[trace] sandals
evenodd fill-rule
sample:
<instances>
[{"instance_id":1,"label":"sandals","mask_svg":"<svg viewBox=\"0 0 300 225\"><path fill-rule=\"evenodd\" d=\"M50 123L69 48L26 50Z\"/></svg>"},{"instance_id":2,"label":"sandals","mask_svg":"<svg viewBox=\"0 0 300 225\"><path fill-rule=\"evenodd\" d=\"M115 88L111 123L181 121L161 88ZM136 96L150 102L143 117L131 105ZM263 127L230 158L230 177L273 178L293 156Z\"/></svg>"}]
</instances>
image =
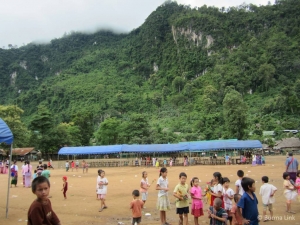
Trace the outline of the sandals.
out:
<instances>
[{"instance_id":1,"label":"sandals","mask_svg":"<svg viewBox=\"0 0 300 225\"><path fill-rule=\"evenodd\" d=\"M107 209L109 207L105 206L104 205L103 209Z\"/></svg>"},{"instance_id":2,"label":"sandals","mask_svg":"<svg viewBox=\"0 0 300 225\"><path fill-rule=\"evenodd\" d=\"M286 211L287 213L296 214L295 212L291 211Z\"/></svg>"},{"instance_id":3,"label":"sandals","mask_svg":"<svg viewBox=\"0 0 300 225\"><path fill-rule=\"evenodd\" d=\"M99 212L102 212L103 208L101 208L100 207Z\"/></svg>"}]
</instances>

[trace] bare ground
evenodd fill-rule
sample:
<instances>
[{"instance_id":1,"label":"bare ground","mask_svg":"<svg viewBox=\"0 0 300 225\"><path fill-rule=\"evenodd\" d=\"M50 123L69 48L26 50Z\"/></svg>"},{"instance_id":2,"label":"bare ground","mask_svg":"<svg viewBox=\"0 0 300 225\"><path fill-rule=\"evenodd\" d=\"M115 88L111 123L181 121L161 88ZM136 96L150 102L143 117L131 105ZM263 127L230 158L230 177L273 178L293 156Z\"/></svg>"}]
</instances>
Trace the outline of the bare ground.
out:
<instances>
[{"instance_id":1,"label":"bare ground","mask_svg":"<svg viewBox=\"0 0 300 225\"><path fill-rule=\"evenodd\" d=\"M63 168L51 170L51 200L53 209L57 214L61 221L62 225L72 224L97 224L106 225L117 224L122 221L125 225L130 225L131 212L129 208L129 204L132 199L131 193L135 189L139 189L142 171L147 170L149 181L158 178L159 173L157 169L152 167L147 168L131 167L112 167L110 168L103 168L109 181L107 200L108 209L98 212L100 203L96 198L95 188L98 168L90 168L87 174L83 174L82 170L65 172ZM257 196L261 185L261 177L265 175L269 176L270 182L278 188L276 195L276 202L273 207L275 215L277 220L273 222L270 221L266 224L300 224L300 206L299 202L294 202L292 208L296 213L293 218L290 214L285 213L285 199L283 195L283 182L282 175L284 168L285 156L266 156L266 166L252 167L249 165L235 165L227 166L223 165L209 166L173 167L168 169L168 174L169 184L171 191L169 195L171 202L172 209L167 212L167 221L173 225L178 223L178 217L175 213L174 197L172 197L172 190L178 182L178 176L180 172L186 172L188 176L188 180L194 176L198 176L201 181L201 186L203 189L207 181L210 181L214 172L218 171L222 173L223 177L228 177L231 181L231 188L234 188L234 183L237 179L236 172L239 169L243 169L246 175L256 180ZM0 224L11 225L26 224L27 216L27 211L35 196L29 188L23 188L21 176L18 181L19 185L17 188L11 188L9 198L10 201L8 219L5 218L7 189L7 175L0 174L0 200ZM143 216L141 224L160 224L159 219L159 213L156 209L157 192L154 184L150 189L149 194L144 213L150 213L151 216ZM64 200L61 190L62 186L62 176L68 175L69 188L67 195L68 199ZM209 224L209 220L205 212L205 216L200 218L200 224ZM258 206L261 214L262 211L261 198L258 196L260 202ZM193 225L193 218L189 214L189 224ZM59 164L54 161L54 166ZM205 210L209 207L205 204ZM32 164L36 167L36 162Z\"/></svg>"}]
</instances>

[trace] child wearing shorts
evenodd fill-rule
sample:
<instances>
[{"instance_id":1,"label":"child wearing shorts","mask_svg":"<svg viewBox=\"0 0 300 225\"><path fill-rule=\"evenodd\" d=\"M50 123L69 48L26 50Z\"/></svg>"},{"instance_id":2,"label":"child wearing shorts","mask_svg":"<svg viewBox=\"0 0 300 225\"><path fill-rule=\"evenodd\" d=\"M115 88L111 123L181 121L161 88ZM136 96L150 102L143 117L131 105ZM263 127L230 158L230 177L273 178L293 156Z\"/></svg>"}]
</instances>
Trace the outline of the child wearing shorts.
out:
<instances>
[{"instance_id":1,"label":"child wearing shorts","mask_svg":"<svg viewBox=\"0 0 300 225\"><path fill-rule=\"evenodd\" d=\"M107 188L108 182L107 178L105 176L105 171L101 170L99 170L98 173L96 190L98 197L101 201L101 208L100 206L99 212L102 212L102 210L107 208L107 205L105 204L105 200L107 192Z\"/></svg>"},{"instance_id":2,"label":"child wearing shorts","mask_svg":"<svg viewBox=\"0 0 300 225\"><path fill-rule=\"evenodd\" d=\"M150 186L150 184L148 182L147 173L148 172L144 171L142 173L142 178L140 186L140 192L142 195L142 200L144 203L144 205L147 199L148 193L148 189Z\"/></svg>"},{"instance_id":3,"label":"child wearing shorts","mask_svg":"<svg viewBox=\"0 0 300 225\"><path fill-rule=\"evenodd\" d=\"M277 188L273 185L268 183L269 179L267 176L263 176L262 179L263 184L260 188L260 192L258 193L262 196L263 210L263 222L270 220L273 220L273 203L275 202L274 195L277 190ZM268 219L266 216L266 212L268 208L270 212L270 219Z\"/></svg>"},{"instance_id":4,"label":"child wearing shorts","mask_svg":"<svg viewBox=\"0 0 300 225\"><path fill-rule=\"evenodd\" d=\"M138 190L134 190L132 193L133 199L130 204L130 209L132 209L132 225L140 224L142 215L142 210L144 203L144 202L139 199L139 196L140 194Z\"/></svg>"},{"instance_id":5,"label":"child wearing shorts","mask_svg":"<svg viewBox=\"0 0 300 225\"><path fill-rule=\"evenodd\" d=\"M189 186L186 182L187 176L184 172L179 173L179 177L180 183L176 185L175 189L174 190L173 196L177 198L176 203L176 214L179 214L179 225L188 225L189 204L189 199L188 195L189 191Z\"/></svg>"}]
</instances>

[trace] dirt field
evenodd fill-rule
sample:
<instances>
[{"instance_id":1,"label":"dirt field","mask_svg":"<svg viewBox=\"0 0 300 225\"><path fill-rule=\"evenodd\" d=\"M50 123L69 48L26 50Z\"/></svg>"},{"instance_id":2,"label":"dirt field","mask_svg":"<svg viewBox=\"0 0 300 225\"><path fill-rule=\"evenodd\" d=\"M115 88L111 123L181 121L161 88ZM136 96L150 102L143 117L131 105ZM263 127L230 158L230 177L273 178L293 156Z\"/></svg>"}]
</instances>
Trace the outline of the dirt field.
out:
<instances>
[{"instance_id":1,"label":"dirt field","mask_svg":"<svg viewBox=\"0 0 300 225\"><path fill-rule=\"evenodd\" d=\"M139 189L142 171L147 170L149 181L151 181L159 175L158 170L154 168L118 167L120 168L102 168L106 171L106 176L109 182L107 200L108 209L98 212L100 203L96 198L95 188L98 168L90 168L87 174L83 174L81 169L77 172L65 172L64 169L57 169L51 170L51 190L50 190L52 206L61 221L62 225L93 224L105 225L118 224L119 221L126 225L130 224L131 211L129 208L129 204L132 199L131 193L135 189ZM289 214L285 213L285 200L282 186L283 182L282 175L284 167L285 156L270 156L266 158L267 166L253 167L249 165L238 165L224 166L226 165L206 166L176 167L168 168L168 175L170 190L174 188L178 181L178 176L180 172L186 172L189 180L194 176L198 176L201 181L202 189L212 177L213 172L218 171L231 180L231 188L234 188L234 183L237 179L236 172L239 169L243 169L246 175L256 180L257 196L261 185L261 177L265 175L269 176L270 182L278 188L276 195L276 202L274 205L274 216L278 216L277 221L273 222L270 221L266 224L300 224L300 202L294 202L292 206L293 210L298 213L293 217ZM7 175L0 174L0 200L0 224L10 225L23 224L27 224L27 210L35 197L29 188L23 188L22 184L22 179L20 176L18 181L19 187L10 189L9 218L5 218L6 199L7 189ZM159 219L159 213L156 209L157 192L154 183L149 192L148 200L145 206L144 213L150 213L151 216L143 216L141 224L160 224ZM174 197L172 197L172 190L169 195L171 202L171 210L167 212L167 221L173 225L178 223L178 217L175 213ZM68 175L69 189L67 193L68 199L64 200L61 190L62 186L62 176ZM205 216L200 218L200 224L210 224L205 212ZM259 202L259 211L262 212L261 198L258 196ZM189 224L192 225L193 218L189 214ZM204 210L208 208L206 204ZM58 164L55 161L54 166ZM22 163L18 163L19 167Z\"/></svg>"}]
</instances>

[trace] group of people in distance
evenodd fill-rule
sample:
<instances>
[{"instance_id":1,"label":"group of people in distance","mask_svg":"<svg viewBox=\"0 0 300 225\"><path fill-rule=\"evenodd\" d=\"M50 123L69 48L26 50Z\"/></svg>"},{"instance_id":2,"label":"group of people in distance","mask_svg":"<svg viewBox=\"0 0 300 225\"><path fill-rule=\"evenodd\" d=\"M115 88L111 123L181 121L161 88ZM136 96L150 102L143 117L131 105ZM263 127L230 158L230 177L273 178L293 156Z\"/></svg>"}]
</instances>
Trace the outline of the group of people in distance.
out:
<instances>
[{"instance_id":1,"label":"group of people in distance","mask_svg":"<svg viewBox=\"0 0 300 225\"><path fill-rule=\"evenodd\" d=\"M206 184L207 186L203 192L199 184L201 182L195 175L188 183L188 175L184 172L179 173L179 181L173 190L173 195L176 200L176 213L179 217L179 225L188 225L188 214L191 213L195 225L199 225L198 219L206 213L209 219L211 225L243 225L247 224L252 225L259 225L258 200L255 193L256 189L256 182L252 178L244 177L244 172L238 169L237 174L238 178L235 183L233 189L230 188L230 181L228 177L223 177L220 172L213 173L212 180ZM148 183L148 175L146 171L142 171L142 178L140 184L140 188L132 191L133 200L129 203L132 211L132 225L140 224L142 219L142 210L145 206L148 196L148 190L155 181L158 194L157 202L156 206L159 211L161 225L168 225L166 214L170 209L168 171L166 167L162 167L159 172L159 179L153 179L152 183ZM49 198L50 183L48 178L43 176L39 176L32 181L32 191L37 197L30 207L28 214L28 225L45 224L49 224L60 225L59 219L53 211L51 205ZM295 214L291 209L291 201L296 198L300 185L300 173L297 160L290 153L290 157L286 161L286 172L283 173L283 179L284 195L286 198L286 213ZM273 204L275 201L274 196L277 189L274 185L270 184L268 176L263 176L261 179L262 184L259 191L261 198L263 207L262 218L263 221L273 220ZM99 212L108 208L105 201L107 192L108 181L103 170L98 170L98 174L96 186L96 193L97 197L101 202ZM63 190L66 199L67 181L67 177L63 177ZM204 213L204 200L209 206L208 210ZM267 217L267 209L271 214ZM191 210L189 206L191 199ZM297 169L297 173L293 171Z\"/></svg>"}]
</instances>

